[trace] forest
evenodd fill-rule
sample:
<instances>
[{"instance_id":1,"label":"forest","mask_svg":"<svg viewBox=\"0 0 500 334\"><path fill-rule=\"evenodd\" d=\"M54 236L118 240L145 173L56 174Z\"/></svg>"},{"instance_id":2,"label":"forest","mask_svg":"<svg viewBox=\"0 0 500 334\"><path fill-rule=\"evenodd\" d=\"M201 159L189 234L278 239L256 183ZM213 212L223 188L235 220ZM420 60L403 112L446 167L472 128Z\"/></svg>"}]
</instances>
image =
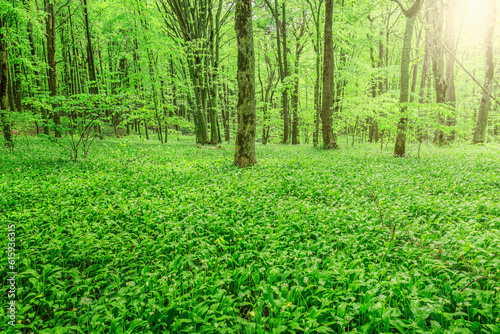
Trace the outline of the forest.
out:
<instances>
[{"instance_id":1,"label":"forest","mask_svg":"<svg viewBox=\"0 0 500 334\"><path fill-rule=\"evenodd\" d=\"M451 333L500 333L500 119L499 18L499 0L0 0L0 274L4 289L0 318L0 333Z\"/></svg>"}]
</instances>

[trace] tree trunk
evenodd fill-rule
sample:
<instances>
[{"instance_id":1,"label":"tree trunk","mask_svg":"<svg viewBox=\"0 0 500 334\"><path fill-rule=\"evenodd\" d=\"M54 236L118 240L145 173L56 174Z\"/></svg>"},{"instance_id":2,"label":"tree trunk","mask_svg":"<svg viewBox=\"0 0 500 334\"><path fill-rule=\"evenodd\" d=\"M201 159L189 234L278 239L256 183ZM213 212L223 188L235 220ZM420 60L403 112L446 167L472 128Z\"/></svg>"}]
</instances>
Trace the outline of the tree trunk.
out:
<instances>
[{"instance_id":1,"label":"tree trunk","mask_svg":"<svg viewBox=\"0 0 500 334\"><path fill-rule=\"evenodd\" d=\"M90 94L98 94L98 90L96 78L95 64L94 60L92 44L88 16L88 7L87 0L83 0L83 5L85 24L85 28L87 43L87 53L88 69L90 85L89 90Z\"/></svg>"},{"instance_id":2,"label":"tree trunk","mask_svg":"<svg viewBox=\"0 0 500 334\"><path fill-rule=\"evenodd\" d=\"M238 0L236 5L235 26L237 40L238 54L238 71L237 75L238 83L238 102L237 106L238 116L238 129L235 148L235 154L234 165L242 168L256 163L255 146L256 121L255 82L255 63L252 22L252 0Z\"/></svg>"},{"instance_id":3,"label":"tree trunk","mask_svg":"<svg viewBox=\"0 0 500 334\"><path fill-rule=\"evenodd\" d=\"M309 4L314 21L316 34L316 39L314 45L314 50L316 54L315 65L315 72L316 74L314 90L314 111L315 109L314 125L315 125L313 137L313 146L317 147L319 140L320 115L321 113L321 95L320 91L321 75L321 34L320 21L321 8L324 1L318 1L318 5L316 9L310 0L306 0Z\"/></svg>"},{"instance_id":4,"label":"tree trunk","mask_svg":"<svg viewBox=\"0 0 500 334\"><path fill-rule=\"evenodd\" d=\"M5 141L5 145L8 147L13 147L14 145L11 132L11 126L10 121L8 116L9 110L8 87L8 74L7 51L7 41L5 38L3 33L4 23L3 12L0 16L0 125L2 128L3 134Z\"/></svg>"},{"instance_id":5,"label":"tree trunk","mask_svg":"<svg viewBox=\"0 0 500 334\"><path fill-rule=\"evenodd\" d=\"M298 145L299 143L299 131L298 127L299 121L298 115L299 89L298 66L298 58L297 56L296 65L295 72L294 72L296 76L295 81L294 90L292 94L291 103L293 115L291 116L293 117L292 122L292 145Z\"/></svg>"},{"instance_id":6,"label":"tree trunk","mask_svg":"<svg viewBox=\"0 0 500 334\"><path fill-rule=\"evenodd\" d=\"M325 8L325 22L324 45L323 77L323 99L321 115L322 124L323 144L323 149L338 149L338 146L333 135L332 128L332 111L334 100L334 69L333 54L334 50L333 45L333 34L332 30L333 24L333 0L327 0Z\"/></svg>"},{"instance_id":7,"label":"tree trunk","mask_svg":"<svg viewBox=\"0 0 500 334\"><path fill-rule=\"evenodd\" d=\"M446 55L446 72L447 90L445 96L446 102L455 113L456 106L455 74L454 67L455 69L455 60L452 54L448 52ZM447 22L445 34L445 46L455 54L455 17L457 0L449 0L447 7ZM446 126L454 127L456 123L456 116L452 115L447 118ZM456 134L454 129L446 139L450 142L454 141Z\"/></svg>"},{"instance_id":8,"label":"tree trunk","mask_svg":"<svg viewBox=\"0 0 500 334\"><path fill-rule=\"evenodd\" d=\"M403 44L402 60L401 65L401 78L400 95L401 113L403 114L398 123L397 128L397 134L394 152L394 157L401 157L405 156L406 146L406 139L407 119L405 114L407 110L407 108L405 104L409 102L410 60L413 32L416 19L418 13L424 0L416 0L410 9L406 10L402 7L403 12L407 19Z\"/></svg>"},{"instance_id":9,"label":"tree trunk","mask_svg":"<svg viewBox=\"0 0 500 334\"><path fill-rule=\"evenodd\" d=\"M282 6L282 27L283 65L283 69L284 81L289 75L288 63L288 59L287 55L288 53L287 42L286 19L286 1L283 1ZM288 89L289 88L285 87L282 94L283 110L284 131L283 136L283 144L287 144L290 136L289 132L290 118L288 107Z\"/></svg>"},{"instance_id":10,"label":"tree trunk","mask_svg":"<svg viewBox=\"0 0 500 334\"><path fill-rule=\"evenodd\" d=\"M434 77L434 84L436 96L436 103L443 104L446 102L446 96L447 86L444 63L444 52L442 44L443 30L443 11L442 0L433 0L433 6L431 7L430 20L431 30L432 52L431 51L432 59L432 66ZM435 134L434 143L440 145L446 141L446 135L441 129L437 129ZM438 115L438 123L442 126L446 123L442 115Z\"/></svg>"},{"instance_id":11,"label":"tree trunk","mask_svg":"<svg viewBox=\"0 0 500 334\"><path fill-rule=\"evenodd\" d=\"M218 81L218 70L220 58L220 22L222 13L223 5L223 0L219 0L217 12L215 19L215 55L213 55L213 68L211 93L212 97L211 116L211 143L216 144L222 142L218 131L219 127L217 113L217 109L219 104L218 97L218 92L219 88ZM212 46L213 49L213 43Z\"/></svg>"},{"instance_id":12,"label":"tree trunk","mask_svg":"<svg viewBox=\"0 0 500 334\"><path fill-rule=\"evenodd\" d=\"M474 144L485 142L487 124L488 122L488 114L491 107L491 100L490 96L493 87L494 67L494 58L493 39L495 30L496 12L497 11L496 4L496 0L489 0L489 7L488 28L485 42L486 50L485 55L486 69L485 82L484 86L485 90L482 95L477 120L473 141Z\"/></svg>"},{"instance_id":13,"label":"tree trunk","mask_svg":"<svg viewBox=\"0 0 500 334\"><path fill-rule=\"evenodd\" d=\"M293 114L292 127L292 145L296 145L299 144L299 127L298 129L299 121L298 111L299 103L299 66L300 56L302 52L303 48L303 44L301 44L300 39L303 37L305 29L306 19L305 12L302 18L302 23L299 30L299 34L295 34L296 43L295 48L295 55L294 78L295 83L294 90L292 94L292 102L291 100Z\"/></svg>"},{"instance_id":14,"label":"tree trunk","mask_svg":"<svg viewBox=\"0 0 500 334\"><path fill-rule=\"evenodd\" d=\"M230 126L229 113L228 92L227 83L224 81L222 84L221 98L222 104L222 114L224 131L225 141L229 143L230 139Z\"/></svg>"},{"instance_id":15,"label":"tree trunk","mask_svg":"<svg viewBox=\"0 0 500 334\"><path fill-rule=\"evenodd\" d=\"M146 120L144 120L144 124L145 132L146 140L149 140L149 135L148 126Z\"/></svg>"},{"instance_id":16,"label":"tree trunk","mask_svg":"<svg viewBox=\"0 0 500 334\"><path fill-rule=\"evenodd\" d=\"M45 0L45 10L47 15L46 20L47 48L48 78L48 83L50 94L53 97L57 95L57 77L56 58L55 60L56 52L56 47L55 43L56 39L55 30L55 14L54 3L49 0ZM61 137L61 133L60 112L53 110L52 115L55 128L54 129L54 133L55 137L59 138ZM57 107L53 103L53 108Z\"/></svg>"},{"instance_id":17,"label":"tree trunk","mask_svg":"<svg viewBox=\"0 0 500 334\"><path fill-rule=\"evenodd\" d=\"M270 95L276 71L272 66L271 62L268 56L266 56L266 63L268 71L268 80L266 88L264 97L263 116L263 126L262 133L263 137L262 141L263 145L267 144L268 140L270 124L269 125L270 115L268 114L268 110L270 102Z\"/></svg>"}]
</instances>

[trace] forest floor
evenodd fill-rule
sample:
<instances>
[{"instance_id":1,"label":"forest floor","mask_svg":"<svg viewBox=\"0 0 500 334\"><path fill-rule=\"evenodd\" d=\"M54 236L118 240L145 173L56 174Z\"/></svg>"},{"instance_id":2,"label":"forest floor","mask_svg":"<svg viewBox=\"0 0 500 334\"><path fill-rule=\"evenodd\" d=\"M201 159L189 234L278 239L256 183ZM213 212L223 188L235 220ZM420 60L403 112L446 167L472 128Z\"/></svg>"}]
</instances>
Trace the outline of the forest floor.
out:
<instances>
[{"instance_id":1,"label":"forest floor","mask_svg":"<svg viewBox=\"0 0 500 334\"><path fill-rule=\"evenodd\" d=\"M336 151L321 151L308 146L257 145L258 165L243 171L232 166L234 145L223 145L227 150L206 150L196 148L191 137L165 145L133 139L112 139L98 142L88 158L73 163L58 148L34 138L21 142L12 154L0 149L0 183L1 259L0 277L7 278L7 224L15 224L17 263L18 326L7 326L6 307L1 303L0 332L47 333L323 333L346 332L377 333L500 333L500 147L496 144L480 146L460 145L444 148L423 147L422 158L394 159L390 151L368 144Z\"/></svg>"}]
</instances>

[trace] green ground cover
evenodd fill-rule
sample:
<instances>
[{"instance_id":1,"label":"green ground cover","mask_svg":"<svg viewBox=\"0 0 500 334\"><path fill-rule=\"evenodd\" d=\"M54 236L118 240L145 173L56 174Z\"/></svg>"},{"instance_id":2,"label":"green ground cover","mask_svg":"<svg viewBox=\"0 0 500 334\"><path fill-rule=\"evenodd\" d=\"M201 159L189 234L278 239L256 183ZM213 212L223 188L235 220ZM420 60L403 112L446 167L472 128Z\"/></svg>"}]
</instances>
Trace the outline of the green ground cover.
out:
<instances>
[{"instance_id":1,"label":"green ground cover","mask_svg":"<svg viewBox=\"0 0 500 334\"><path fill-rule=\"evenodd\" d=\"M7 223L16 225L18 268L18 324L15 330L7 324L6 309L1 307L0 332L47 333L329 333L340 332L381 333L500 333L500 146L425 147L422 159L394 159L389 152L370 145L325 152L307 146L257 145L258 166L243 171L232 166L233 145L224 150L197 149L190 138L162 146L135 140L114 139L98 143L87 159L72 163L58 149L32 138L11 153L0 151L0 219L2 223L0 258L7 259ZM5 287L6 260L0 269Z\"/></svg>"}]
</instances>

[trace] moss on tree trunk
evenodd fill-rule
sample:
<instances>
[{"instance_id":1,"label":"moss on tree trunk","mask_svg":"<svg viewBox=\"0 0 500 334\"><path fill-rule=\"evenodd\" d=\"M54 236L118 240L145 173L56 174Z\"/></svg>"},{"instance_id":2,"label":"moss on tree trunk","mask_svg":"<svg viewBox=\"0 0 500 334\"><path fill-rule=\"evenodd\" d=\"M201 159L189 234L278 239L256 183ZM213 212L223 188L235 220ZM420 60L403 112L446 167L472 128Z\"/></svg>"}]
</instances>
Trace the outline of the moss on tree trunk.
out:
<instances>
[{"instance_id":1,"label":"moss on tree trunk","mask_svg":"<svg viewBox=\"0 0 500 334\"><path fill-rule=\"evenodd\" d=\"M237 108L238 118L238 130L236 139L234 165L242 168L256 163L255 146L256 120L255 83L255 60L253 39L252 18L252 0L237 0L235 27L237 39L238 57L238 69L237 78L239 91Z\"/></svg>"}]
</instances>

